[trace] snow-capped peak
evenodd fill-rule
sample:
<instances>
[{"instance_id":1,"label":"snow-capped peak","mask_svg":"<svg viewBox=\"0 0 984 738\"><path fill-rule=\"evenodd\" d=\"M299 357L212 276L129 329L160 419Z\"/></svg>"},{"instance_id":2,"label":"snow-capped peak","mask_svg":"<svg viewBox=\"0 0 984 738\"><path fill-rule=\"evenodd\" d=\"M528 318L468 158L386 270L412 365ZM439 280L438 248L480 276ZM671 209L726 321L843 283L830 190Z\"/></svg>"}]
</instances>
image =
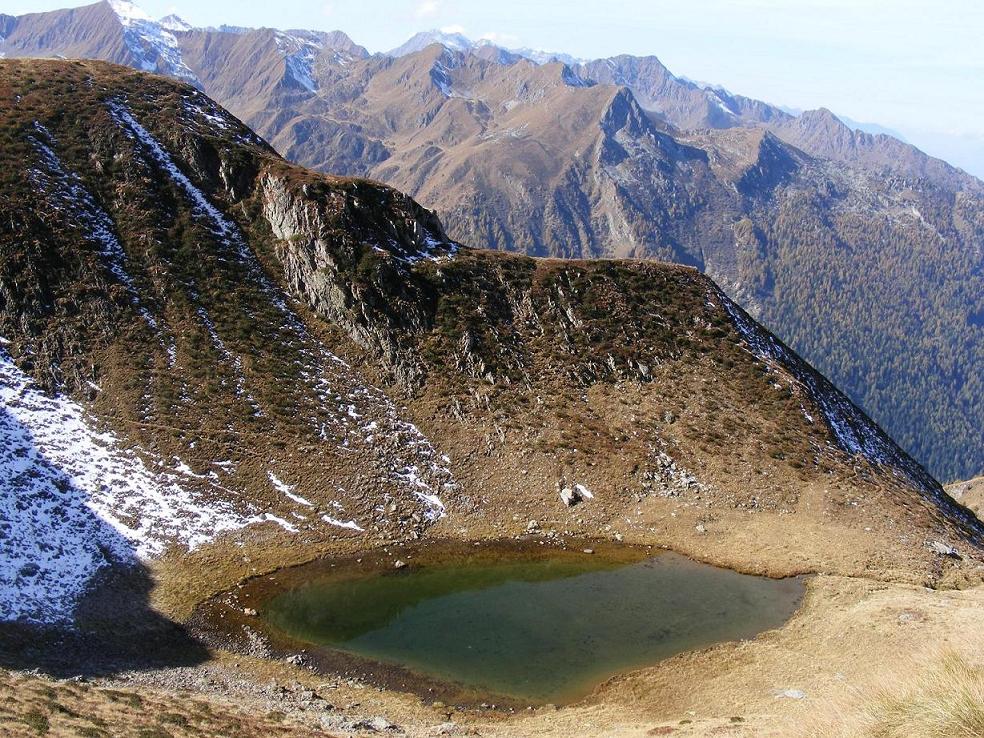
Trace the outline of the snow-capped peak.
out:
<instances>
[{"instance_id":1,"label":"snow-capped peak","mask_svg":"<svg viewBox=\"0 0 984 738\"><path fill-rule=\"evenodd\" d=\"M415 53L434 44L439 44L451 50L465 52L474 48L476 44L460 32L447 32L436 29L417 33L406 42L400 46L387 52L387 56L400 57Z\"/></svg>"},{"instance_id":2,"label":"snow-capped peak","mask_svg":"<svg viewBox=\"0 0 984 738\"><path fill-rule=\"evenodd\" d=\"M166 30L174 32L184 32L192 30L194 27L175 14L171 14L162 18L158 21L159 25Z\"/></svg>"},{"instance_id":3,"label":"snow-capped peak","mask_svg":"<svg viewBox=\"0 0 984 738\"><path fill-rule=\"evenodd\" d=\"M561 53L549 52L528 48L507 48L497 43L493 38L485 37L477 41L472 40L456 29L446 28L418 32L403 44L387 52L386 55L392 57L400 57L415 53L433 44L439 44L450 50L465 53L482 47L493 46L514 55L525 58L538 65L559 62L573 68L581 64L586 64L587 60Z\"/></svg>"},{"instance_id":4,"label":"snow-capped peak","mask_svg":"<svg viewBox=\"0 0 984 738\"><path fill-rule=\"evenodd\" d=\"M435 41L439 42L446 47L452 50L459 51L465 51L474 47L474 42L460 32L452 32L438 31L433 33L435 37Z\"/></svg>"},{"instance_id":5,"label":"snow-capped peak","mask_svg":"<svg viewBox=\"0 0 984 738\"><path fill-rule=\"evenodd\" d=\"M572 56L568 54L556 52L552 52L524 47L507 49L512 53L525 58L539 65L555 62L559 62L567 65L573 68L579 65L588 63L588 60Z\"/></svg>"},{"instance_id":6,"label":"snow-capped peak","mask_svg":"<svg viewBox=\"0 0 984 738\"><path fill-rule=\"evenodd\" d=\"M108 4L124 25L131 25L136 22L141 22L154 21L149 15L136 5L126 0L107 0Z\"/></svg>"},{"instance_id":7,"label":"snow-capped peak","mask_svg":"<svg viewBox=\"0 0 984 738\"><path fill-rule=\"evenodd\" d=\"M137 68L146 71L172 75L193 84L198 85L197 79L191 70L185 65L176 38L171 31L178 30L187 30L191 27L175 15L171 15L159 22L153 19L136 5L126 0L107 0L110 7L119 19L123 27L124 41L134 58Z\"/></svg>"}]
</instances>

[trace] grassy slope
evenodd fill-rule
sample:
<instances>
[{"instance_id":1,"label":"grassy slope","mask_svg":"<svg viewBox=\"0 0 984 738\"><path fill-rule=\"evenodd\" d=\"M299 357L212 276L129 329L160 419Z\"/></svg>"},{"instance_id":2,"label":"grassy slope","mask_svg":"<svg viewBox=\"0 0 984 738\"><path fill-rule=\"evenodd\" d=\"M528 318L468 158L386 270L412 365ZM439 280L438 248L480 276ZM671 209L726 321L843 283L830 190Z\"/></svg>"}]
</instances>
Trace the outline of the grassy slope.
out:
<instances>
[{"instance_id":1,"label":"grassy slope","mask_svg":"<svg viewBox=\"0 0 984 738\"><path fill-rule=\"evenodd\" d=\"M964 482L958 482L947 486L948 493L964 505L973 511L980 517L984 514L984 477L978 477Z\"/></svg>"},{"instance_id":2,"label":"grassy slope","mask_svg":"<svg viewBox=\"0 0 984 738\"><path fill-rule=\"evenodd\" d=\"M215 133L200 120L176 124L184 89L168 81L97 64L0 62L3 155L0 232L0 329L22 366L46 383L72 391L124 437L165 457L174 452L198 468L230 455L240 463L234 480L252 500L277 504L265 474L272 463L320 504L322 489L343 479L353 512L372 508L387 485L372 459L355 464L301 420L320 406L294 365L308 345L332 348L354 367L333 380L384 384L450 458L460 488L448 498L451 515L425 534L480 538L519 534L533 518L542 528L666 545L707 560L770 573L825 570L873 578L956 584L973 580L974 550L938 508L902 479L838 448L811 397L786 369L753 358L709 282L692 270L650 263L537 260L465 249L454 260L405 265L373 249L388 233L431 221L402 196L370 183L324 177L288 166L259 144L234 140L246 131ZM795 626L761 640L694 654L617 681L588 706L509 721L471 717L483 734L606 734L614 724L635 735L690 720L696 734L732 725L727 715L744 715L754 728L775 729L776 713L799 724L813 701L776 703L775 689L805 686L811 697L835 696L833 672L874 679L899 651L975 631L978 591L933 593L917 588L824 576ZM3 729L30 736L47 722L53 733L178 735L304 733L251 703L139 689L61 683L5 672ZM333 537L316 528L295 536L253 528L239 546L222 543L162 561L154 602L179 618L198 600L242 577L325 552L370 545L414 532L395 517L364 537ZM222 251L168 180L147 166L106 114L103 99L122 96L212 200L238 221L269 274L312 307L295 306L314 338L293 336L255 279ZM177 343L176 366L85 235L33 189L26 171L37 155L28 140L37 118L53 133L60 154L114 219L139 296ZM262 178L281 179L296 204L318 223L317 238L276 239L266 221ZM336 261L340 283L361 299L330 312L311 283L300 286L287 277L296 259L313 258L322 247ZM245 385L266 414L257 420L197 311L205 309L228 350L243 358ZM568 511L556 495L558 479L589 485L596 498ZM927 537L952 542L967 556L962 563L934 556L923 545ZM390 706L392 697L351 691L348 699ZM443 720L436 710L412 719L427 727ZM371 327L379 343L356 330ZM831 655L828 643L850 643ZM104 389L91 394L88 378Z\"/></svg>"},{"instance_id":3,"label":"grassy slope","mask_svg":"<svg viewBox=\"0 0 984 738\"><path fill-rule=\"evenodd\" d=\"M325 66L322 95L309 97L267 85L263 111L236 96L242 84L217 83L213 92L297 163L329 171L364 174L392 184L440 211L454 236L476 246L552 256L639 256L700 265L788 343L829 376L938 477L947 480L979 474L984 447L979 431L984 390L973 368L983 362L981 244L984 239L984 187L959 175L926 176L915 160L903 175L890 173L873 160L868 168L809 159L780 143L761 154L755 141L738 143L745 129L687 135L689 150L665 136L657 148L647 148L649 132L628 117L613 136L602 131L616 87L573 88L560 84L559 67L497 66L469 56L453 72L458 89L483 102L479 105L441 95L428 76L438 52L431 49L397 60L369 59L344 67ZM517 89L537 89L541 97L516 105ZM726 172L713 162L731 159L738 151L742 166ZM742 239L742 222L754 224L757 239Z\"/></svg>"},{"instance_id":4,"label":"grassy slope","mask_svg":"<svg viewBox=\"0 0 984 738\"><path fill-rule=\"evenodd\" d=\"M317 175L286 164L229 118L221 129L186 111L190 90L172 82L97 63L7 61L2 62L3 200L0 327L19 363L45 384L73 391L124 437L164 459L177 456L202 473L217 459L237 462L228 484L253 503L288 515L266 472L274 470L322 508L337 500L370 531L363 537L313 524L290 536L272 526L250 529L233 557L223 544L166 564L158 592L159 602L182 614L198 598L253 572L330 550L418 535L425 529L408 494L380 513L380 501L395 493L389 463L408 446L394 433L379 433L355 455L344 449L347 398L379 383L401 402L450 462L458 487L445 493L450 512L435 531L447 536L492 537L520 534L532 518L559 531L661 544L741 569L782 573L819 570L921 581L962 581L968 570L927 550L926 539L948 540L970 553L953 516L902 478L841 450L807 389L781 366L767 364L750 354L710 281L688 268L638 262L537 260L465 248L451 261L404 263L393 254L419 246L419 232L440 226L408 198L373 183ZM162 326L155 335L68 211L39 196L26 170L37 160L35 119L50 131L56 151L114 220L139 299ZM136 118L162 142L186 174L239 226L272 286L227 251L170 178L154 167L106 112L109 99L125 100ZM320 362L338 399L328 403L304 377L305 357L327 348L349 360ZM273 181L286 207L306 225L282 240L272 233ZM558 500L559 481L584 483L596 493L596 500L569 511ZM282 287L308 305L293 306L307 329L292 329L270 295ZM358 405L365 416L388 424L385 396ZM173 340L177 362L169 365L168 346Z\"/></svg>"},{"instance_id":5,"label":"grassy slope","mask_svg":"<svg viewBox=\"0 0 984 738\"><path fill-rule=\"evenodd\" d=\"M433 48L399 59L318 59L321 88L316 95L292 82L268 28L249 33L195 32L178 36L184 58L211 94L244 118L294 161L324 170L372 176L396 185L442 211L455 235L474 245L557 256L634 255L704 265L707 272L853 398L939 479L951 480L979 474L984 451L980 430L984 392L976 367L984 361L981 249L984 221L981 185L902 144L850 132L824 110L772 125L775 131L806 151L858 164L854 167L819 161L775 175L784 146L756 163L756 146L731 146L750 129L688 133L683 140L695 147L670 166L664 154L685 150L667 136L645 153L649 132L622 127L616 140L599 134L615 86L570 87L562 82L560 65L497 65L472 55L451 66L456 88L475 100L441 94L429 74L440 52ZM21 24L9 53L82 54L132 62L119 34L104 34L109 8L61 13L56 35L44 34L50 14ZM671 81L660 93L670 95L671 119L687 128L720 110L703 95ZM661 65L644 63L635 85L644 101L647 79L661 89L668 73ZM736 154L750 166L723 175L715 164ZM52 49L57 37L81 28L79 43ZM759 238L748 241L740 231L753 221ZM623 143L632 154L619 162Z\"/></svg>"},{"instance_id":6,"label":"grassy slope","mask_svg":"<svg viewBox=\"0 0 984 738\"><path fill-rule=\"evenodd\" d=\"M36 676L0 670L0 729L6 736L21 738L43 735L82 736L86 738L105 738L124 735L142 738L177 738L187 736L240 736L244 738L264 738L276 736L328 735L320 730L285 719L285 713L274 710L267 711L255 704L240 704L188 693L182 695L160 690L111 688L84 683L55 682Z\"/></svg>"}]
</instances>

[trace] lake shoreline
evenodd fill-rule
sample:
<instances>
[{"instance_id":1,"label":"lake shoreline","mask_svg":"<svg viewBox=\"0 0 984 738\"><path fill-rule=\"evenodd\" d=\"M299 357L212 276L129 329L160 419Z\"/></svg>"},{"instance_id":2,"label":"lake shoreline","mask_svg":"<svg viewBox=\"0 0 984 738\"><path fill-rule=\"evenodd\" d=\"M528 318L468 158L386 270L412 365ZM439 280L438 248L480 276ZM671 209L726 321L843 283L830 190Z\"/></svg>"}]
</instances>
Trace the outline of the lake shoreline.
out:
<instances>
[{"instance_id":1,"label":"lake shoreline","mask_svg":"<svg viewBox=\"0 0 984 738\"><path fill-rule=\"evenodd\" d=\"M802 578L777 578L757 577L698 562L657 547L591 539L568 539L561 543L532 536L519 540L486 541L479 544L450 540L432 540L415 546L385 547L343 557L323 558L244 580L238 586L200 603L189 622L193 631L212 646L248 655L287 660L321 675L356 678L378 688L413 694L423 700L467 709L494 707L506 713L550 704L573 704L587 697L600 683L616 677L621 672L654 665L660 658L616 670L567 696L536 699L508 694L500 690L466 684L385 659L373 658L343 648L321 645L285 632L257 614L267 603L319 580L349 585L358 580L415 576L415 572L430 571L443 566L499 566L521 562L563 562L565 566L581 567L588 572L635 565L656 558L668 562L686 562L690 567L735 577L767 581L795 579L800 585L787 619L801 607L805 591ZM731 639L725 638L698 645L702 648ZM785 619L766 628L781 627ZM668 658L683 648L661 657Z\"/></svg>"}]
</instances>

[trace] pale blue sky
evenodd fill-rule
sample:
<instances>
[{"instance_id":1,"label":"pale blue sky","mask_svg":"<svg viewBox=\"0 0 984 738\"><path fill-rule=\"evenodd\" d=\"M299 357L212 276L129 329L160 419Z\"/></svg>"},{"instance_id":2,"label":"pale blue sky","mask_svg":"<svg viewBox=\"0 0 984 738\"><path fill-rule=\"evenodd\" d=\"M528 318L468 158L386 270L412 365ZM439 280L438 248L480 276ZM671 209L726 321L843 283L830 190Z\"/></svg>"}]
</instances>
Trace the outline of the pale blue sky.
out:
<instances>
[{"instance_id":1,"label":"pale blue sky","mask_svg":"<svg viewBox=\"0 0 984 738\"><path fill-rule=\"evenodd\" d=\"M155 18L174 11L194 25L235 25L342 30L373 52L393 48L418 30L456 26L472 37L491 36L504 46L526 46L596 58L621 53L655 54L676 74L725 86L734 92L801 109L825 106L856 121L875 122L901 132L911 141L984 177L984 0L626 0L611 2L580 0L342 0L254 2L227 0L142 0L137 4ZM1 11L15 14L87 3L68 0L3 0Z\"/></svg>"}]
</instances>

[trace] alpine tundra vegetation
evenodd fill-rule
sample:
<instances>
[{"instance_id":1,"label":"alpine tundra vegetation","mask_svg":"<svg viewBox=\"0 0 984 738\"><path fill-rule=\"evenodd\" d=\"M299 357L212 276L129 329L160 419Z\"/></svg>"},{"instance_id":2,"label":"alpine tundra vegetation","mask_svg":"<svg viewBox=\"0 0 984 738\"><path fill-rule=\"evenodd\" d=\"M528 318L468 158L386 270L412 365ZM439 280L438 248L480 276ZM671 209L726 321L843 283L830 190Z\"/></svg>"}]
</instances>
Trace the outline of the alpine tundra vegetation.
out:
<instances>
[{"instance_id":1,"label":"alpine tundra vegetation","mask_svg":"<svg viewBox=\"0 0 984 738\"><path fill-rule=\"evenodd\" d=\"M642 81L656 61L552 62L461 40L457 49L420 42L374 57L339 34L192 28L175 17L156 23L124 2L0 19L0 48L9 56L111 56L113 60L0 58L0 708L0 732L13 735L888 735L981 735L984 687L978 644L984 636L984 537L978 479L944 488L916 458L953 473L979 467L979 381L980 323L964 309L980 296L981 183L892 140L803 132L812 123L841 132L832 114L793 116L668 75L658 89ZM897 368L868 350L932 313ZM247 90L220 79L210 53L254 60ZM851 397L901 435L900 446ZM925 367L952 360L945 382ZM406 187L430 209L369 175ZM950 408L954 426L929 424Z\"/></svg>"},{"instance_id":2,"label":"alpine tundra vegetation","mask_svg":"<svg viewBox=\"0 0 984 738\"><path fill-rule=\"evenodd\" d=\"M8 56L92 57L168 75L195 85L250 126L288 160L326 173L370 177L401 189L440 214L452 238L473 246L544 256L653 258L697 267L836 384L935 476L949 482L984 473L984 387L977 367L984 363L984 185L980 180L888 134L857 131L825 107L793 115L780 107L678 76L654 56L619 55L590 61L472 41L459 33L425 32L387 53L371 55L344 33L233 27L197 28L173 18L156 22L130 3L115 1L6 19L0 51Z\"/></svg>"}]
</instances>

